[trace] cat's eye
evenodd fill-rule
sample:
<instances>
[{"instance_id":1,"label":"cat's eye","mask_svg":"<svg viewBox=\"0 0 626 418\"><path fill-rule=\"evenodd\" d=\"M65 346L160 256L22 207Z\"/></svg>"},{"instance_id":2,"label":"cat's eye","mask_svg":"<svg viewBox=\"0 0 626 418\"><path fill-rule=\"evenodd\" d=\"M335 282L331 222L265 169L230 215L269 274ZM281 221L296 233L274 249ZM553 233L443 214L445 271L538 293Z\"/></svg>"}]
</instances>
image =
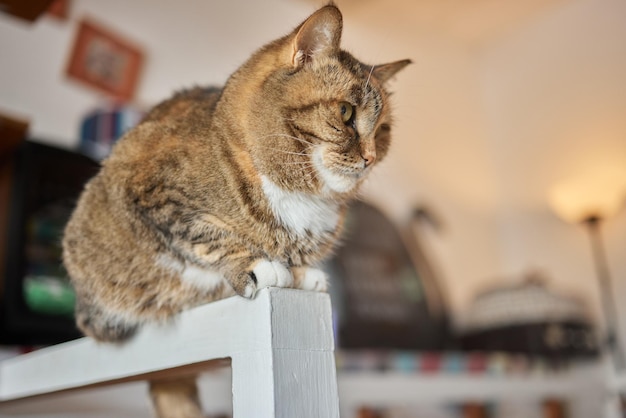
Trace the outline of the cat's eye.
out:
<instances>
[{"instance_id":1,"label":"cat's eye","mask_svg":"<svg viewBox=\"0 0 626 418\"><path fill-rule=\"evenodd\" d=\"M350 103L346 102L340 102L339 105L339 109L341 114L342 120L345 124L347 124L351 122L353 118L354 114L354 109L352 105Z\"/></svg>"}]
</instances>

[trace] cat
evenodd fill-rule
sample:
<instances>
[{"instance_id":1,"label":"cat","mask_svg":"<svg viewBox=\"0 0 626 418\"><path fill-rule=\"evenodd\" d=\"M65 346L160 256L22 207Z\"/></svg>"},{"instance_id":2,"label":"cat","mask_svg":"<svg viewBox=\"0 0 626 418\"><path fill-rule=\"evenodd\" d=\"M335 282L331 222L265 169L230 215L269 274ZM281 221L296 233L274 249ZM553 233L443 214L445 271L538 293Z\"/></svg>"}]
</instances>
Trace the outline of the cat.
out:
<instances>
[{"instance_id":1,"label":"cat","mask_svg":"<svg viewBox=\"0 0 626 418\"><path fill-rule=\"evenodd\" d=\"M88 182L63 233L63 260L77 295L76 324L84 334L102 342L120 342L132 337L143 323L167 321L179 312L204 303L236 295L252 299L259 288L275 286L326 292L328 278L318 267L338 243L347 207L374 166L386 156L390 144L392 119L386 82L411 62L407 59L377 66L365 65L340 48L343 16L333 3L318 9L291 33L262 47L230 76L223 88L197 87L180 92L152 109L140 124L121 137L97 175ZM176 390L168 385L153 384L152 391L159 417L198 416L199 412L170 412L179 403L162 400ZM185 380L179 391L197 403L194 385Z\"/></svg>"}]
</instances>

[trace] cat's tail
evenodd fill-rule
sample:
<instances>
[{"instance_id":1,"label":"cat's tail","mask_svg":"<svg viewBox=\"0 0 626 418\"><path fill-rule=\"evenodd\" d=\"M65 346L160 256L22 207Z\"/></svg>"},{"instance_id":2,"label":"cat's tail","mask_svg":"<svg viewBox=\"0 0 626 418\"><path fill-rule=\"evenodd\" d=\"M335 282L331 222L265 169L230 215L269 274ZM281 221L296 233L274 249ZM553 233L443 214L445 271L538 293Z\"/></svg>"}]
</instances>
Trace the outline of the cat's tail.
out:
<instances>
[{"instance_id":1,"label":"cat's tail","mask_svg":"<svg viewBox=\"0 0 626 418\"><path fill-rule=\"evenodd\" d=\"M150 381L150 393L157 418L203 418L202 411L196 381L196 376L184 377L154 380Z\"/></svg>"}]
</instances>

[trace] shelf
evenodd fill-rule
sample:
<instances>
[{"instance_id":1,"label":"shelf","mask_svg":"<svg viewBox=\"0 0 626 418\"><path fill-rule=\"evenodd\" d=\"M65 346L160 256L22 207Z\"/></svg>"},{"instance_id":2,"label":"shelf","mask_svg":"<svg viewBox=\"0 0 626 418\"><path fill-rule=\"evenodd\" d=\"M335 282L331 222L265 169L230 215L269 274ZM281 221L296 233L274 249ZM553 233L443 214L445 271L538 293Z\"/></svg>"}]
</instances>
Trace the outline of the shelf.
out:
<instances>
[{"instance_id":1,"label":"shelf","mask_svg":"<svg viewBox=\"0 0 626 418\"><path fill-rule=\"evenodd\" d=\"M497 376L486 374L441 374L423 375L394 372L343 372L338 374L338 382L341 416L353 417L357 409L364 405L382 407L398 405L405 406L415 405L452 404L470 401L489 402L539 402L548 398L567 399L574 404L578 402L594 403L601 399L605 381L604 369L600 363L591 363L573 367L571 370L560 372L547 372L543 374L515 375L510 376L504 375Z\"/></svg>"}]
</instances>

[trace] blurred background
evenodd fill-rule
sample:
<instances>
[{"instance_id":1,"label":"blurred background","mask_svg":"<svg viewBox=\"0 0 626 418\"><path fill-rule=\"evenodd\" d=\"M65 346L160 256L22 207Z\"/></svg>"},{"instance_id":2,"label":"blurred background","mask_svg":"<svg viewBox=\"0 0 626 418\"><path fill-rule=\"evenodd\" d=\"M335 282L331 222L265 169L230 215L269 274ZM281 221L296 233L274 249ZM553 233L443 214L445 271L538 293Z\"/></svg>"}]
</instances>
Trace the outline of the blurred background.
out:
<instances>
[{"instance_id":1,"label":"blurred background","mask_svg":"<svg viewBox=\"0 0 626 418\"><path fill-rule=\"evenodd\" d=\"M363 204L352 211L353 224L388 234L388 238L365 249L347 245L328 266L334 273L333 300L336 311L340 395L344 417L620 417L619 392L626 382L622 371L626 326L626 212L622 208L626 190L626 2L618 0L336 0L344 15L343 47L371 65L410 57L414 62L390 83L395 111L394 142L389 156L374 172L363 192ZM179 89L195 85L221 84L258 46L285 34L323 3L312 0L215 1L191 0L77 0L51 2L1 0L0 5L0 160L3 164L1 196L2 315L4 355L75 337L66 308L74 302L65 282L55 282L58 254L55 242L73 198L115 139L141 118L142 112ZM111 416L149 416L147 402L118 389L96 393L67 397L63 416L108 416L97 407L111 407L111 398L120 410ZM228 404L214 399L204 401L210 414L228 414ZM206 392L229 395L212 376L205 381ZM363 269L373 272L369 286L357 284ZM52 406L33 402L39 417ZM18 405L0 413L24 414ZM404 315L388 308L405 303ZM372 268L354 268L356 258ZM386 289L376 288L376 283L395 283ZM384 303L376 296L387 291ZM352 309L359 304L375 308Z\"/></svg>"}]
</instances>

